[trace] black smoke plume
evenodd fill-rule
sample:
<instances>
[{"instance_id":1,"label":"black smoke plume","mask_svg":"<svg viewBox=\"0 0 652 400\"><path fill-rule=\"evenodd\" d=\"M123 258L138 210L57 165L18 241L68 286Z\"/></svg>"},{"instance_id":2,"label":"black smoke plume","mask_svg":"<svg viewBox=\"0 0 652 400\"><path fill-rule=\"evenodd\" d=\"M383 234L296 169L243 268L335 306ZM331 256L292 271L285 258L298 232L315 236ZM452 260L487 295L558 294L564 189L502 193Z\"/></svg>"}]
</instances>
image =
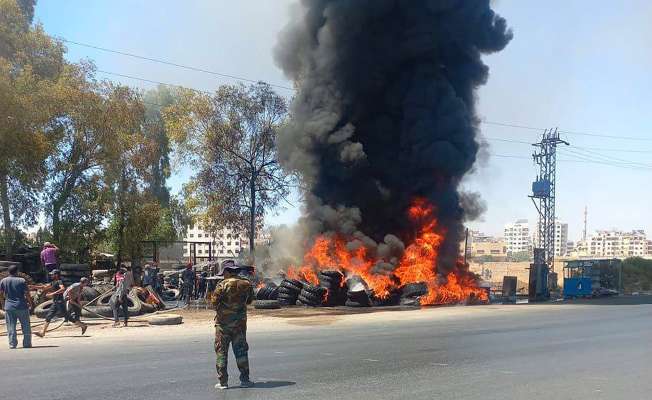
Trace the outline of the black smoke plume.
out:
<instances>
[{"instance_id":1,"label":"black smoke plume","mask_svg":"<svg viewBox=\"0 0 652 400\"><path fill-rule=\"evenodd\" d=\"M292 21L281 34L275 53L277 63L298 88L291 110L292 122L279 138L279 154L283 165L302 176L308 191L304 221L312 233L335 232L358 237L361 242L377 241L384 250L396 237L385 238L392 233L408 244L416 234L405 213L415 197L424 197L436 206L438 219L448 234L440 250L439 269L445 271L454 266L463 232L463 222L467 216L464 208L477 209L472 196L462 196L459 191L460 180L473 167L478 151L478 120L475 114L475 90L488 80L488 67L481 61L481 55L502 50L513 36L504 19L494 13L487 0L303 0L293 11Z\"/></svg>"}]
</instances>

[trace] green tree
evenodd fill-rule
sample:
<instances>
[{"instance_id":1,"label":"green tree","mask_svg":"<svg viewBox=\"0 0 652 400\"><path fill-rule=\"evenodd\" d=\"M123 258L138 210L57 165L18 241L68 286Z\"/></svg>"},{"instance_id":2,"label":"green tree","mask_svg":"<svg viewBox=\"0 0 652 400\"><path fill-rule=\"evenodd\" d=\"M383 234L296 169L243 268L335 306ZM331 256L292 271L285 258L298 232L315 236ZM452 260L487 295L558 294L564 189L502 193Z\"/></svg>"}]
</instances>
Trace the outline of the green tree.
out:
<instances>
[{"instance_id":1,"label":"green tree","mask_svg":"<svg viewBox=\"0 0 652 400\"><path fill-rule=\"evenodd\" d=\"M170 176L170 144L161 110L165 107L172 105L174 102L174 92L164 85L160 85L155 89L147 91L144 96L145 116L144 134L153 142L150 172L147 184L147 188L153 196L157 198L163 207L168 207L170 200L170 193L169 189L166 185L166 181Z\"/></svg>"},{"instance_id":2,"label":"green tree","mask_svg":"<svg viewBox=\"0 0 652 400\"><path fill-rule=\"evenodd\" d=\"M268 84L260 83L247 87L241 85L220 87L212 96L186 90L180 93L174 105L164 110L164 116L169 133L183 158L198 171L192 179L192 183L185 186L188 206L199 218L203 225L214 231L223 227L239 229L246 227L249 239L250 254L254 254L254 239L265 212L278 206L279 202L287 196L292 180L282 169L276 159L276 139L278 130L287 115L287 105L285 99L273 92Z\"/></svg>"},{"instance_id":3,"label":"green tree","mask_svg":"<svg viewBox=\"0 0 652 400\"><path fill-rule=\"evenodd\" d=\"M38 214L38 194L44 182L45 175L45 160L51 150L50 137L60 110L57 96L60 92L60 80L65 64L63 58L63 46L46 35L40 25L32 26L34 1L0 0L0 204L4 232L5 252L10 255L15 238L14 229L15 224L33 225Z\"/></svg>"}]
</instances>

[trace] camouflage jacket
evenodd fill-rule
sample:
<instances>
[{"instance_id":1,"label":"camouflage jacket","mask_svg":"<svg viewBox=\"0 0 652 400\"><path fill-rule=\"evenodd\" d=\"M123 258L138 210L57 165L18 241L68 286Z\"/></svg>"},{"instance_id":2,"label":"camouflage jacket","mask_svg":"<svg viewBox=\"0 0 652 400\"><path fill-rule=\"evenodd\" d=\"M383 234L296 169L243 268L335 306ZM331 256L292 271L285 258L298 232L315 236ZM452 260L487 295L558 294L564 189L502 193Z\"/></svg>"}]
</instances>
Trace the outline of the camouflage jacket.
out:
<instances>
[{"instance_id":1,"label":"camouflage jacket","mask_svg":"<svg viewBox=\"0 0 652 400\"><path fill-rule=\"evenodd\" d=\"M231 326L235 327L247 320L247 305L253 301L254 296L253 291L253 287L249 281L245 279L236 277L226 279L218 284L212 296L212 304L216 312L215 323L227 327Z\"/></svg>"}]
</instances>

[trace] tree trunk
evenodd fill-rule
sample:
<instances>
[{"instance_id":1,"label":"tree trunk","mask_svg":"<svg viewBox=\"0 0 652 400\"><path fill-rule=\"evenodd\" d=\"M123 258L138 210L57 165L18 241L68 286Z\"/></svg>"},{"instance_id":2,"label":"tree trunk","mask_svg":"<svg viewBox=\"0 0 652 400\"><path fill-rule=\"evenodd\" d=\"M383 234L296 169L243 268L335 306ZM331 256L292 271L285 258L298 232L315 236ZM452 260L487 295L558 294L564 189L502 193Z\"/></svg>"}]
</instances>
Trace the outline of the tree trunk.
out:
<instances>
[{"instance_id":1,"label":"tree trunk","mask_svg":"<svg viewBox=\"0 0 652 400\"><path fill-rule=\"evenodd\" d=\"M250 257L254 260L255 237L256 231L256 194L255 177L252 177L250 181L250 194L251 198L250 217L249 242Z\"/></svg>"},{"instance_id":2,"label":"tree trunk","mask_svg":"<svg viewBox=\"0 0 652 400\"><path fill-rule=\"evenodd\" d=\"M125 217L124 196L126 189L126 171L123 165L123 170L121 174L121 179L119 187L118 200L118 212L119 216L118 237L118 244L117 259L118 265L123 262L124 241L125 221Z\"/></svg>"},{"instance_id":3,"label":"tree trunk","mask_svg":"<svg viewBox=\"0 0 652 400\"><path fill-rule=\"evenodd\" d=\"M14 238L13 229L11 225L11 219L9 198L8 189L8 177L3 171L0 175L0 203L2 207L3 215L3 224L5 240L5 254L8 259L12 254L12 250Z\"/></svg>"}]
</instances>

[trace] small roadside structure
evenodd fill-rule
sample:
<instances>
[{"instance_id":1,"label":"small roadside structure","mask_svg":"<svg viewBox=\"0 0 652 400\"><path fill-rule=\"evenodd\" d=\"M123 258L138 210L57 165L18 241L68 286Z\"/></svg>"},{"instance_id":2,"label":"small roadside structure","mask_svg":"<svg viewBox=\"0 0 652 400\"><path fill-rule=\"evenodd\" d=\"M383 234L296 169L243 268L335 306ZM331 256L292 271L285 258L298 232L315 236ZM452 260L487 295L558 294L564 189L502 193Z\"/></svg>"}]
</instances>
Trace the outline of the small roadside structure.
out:
<instances>
[{"instance_id":1,"label":"small roadside structure","mask_svg":"<svg viewBox=\"0 0 652 400\"><path fill-rule=\"evenodd\" d=\"M566 262L564 268L564 285L563 292L565 298L590 297L595 297L619 294L623 292L623 282L622 261L618 259L587 259L583 260L574 260Z\"/></svg>"}]
</instances>

